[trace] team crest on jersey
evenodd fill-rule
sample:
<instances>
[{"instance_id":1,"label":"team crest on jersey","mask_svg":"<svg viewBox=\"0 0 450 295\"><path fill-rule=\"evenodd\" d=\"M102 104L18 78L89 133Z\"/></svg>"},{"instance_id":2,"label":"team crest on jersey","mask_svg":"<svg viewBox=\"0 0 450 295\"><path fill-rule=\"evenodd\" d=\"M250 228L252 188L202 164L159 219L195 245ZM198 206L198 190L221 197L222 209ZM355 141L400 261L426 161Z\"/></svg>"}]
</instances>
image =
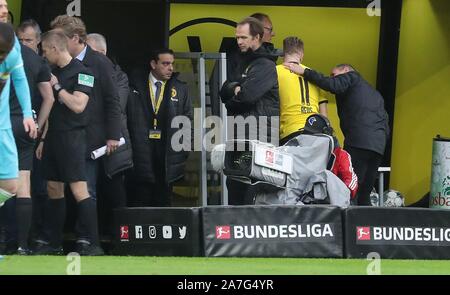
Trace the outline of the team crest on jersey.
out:
<instances>
[{"instance_id":1,"label":"team crest on jersey","mask_svg":"<svg viewBox=\"0 0 450 295\"><path fill-rule=\"evenodd\" d=\"M94 77L90 75L80 73L78 76L78 84L90 87L93 87L94 85Z\"/></svg>"},{"instance_id":2,"label":"team crest on jersey","mask_svg":"<svg viewBox=\"0 0 450 295\"><path fill-rule=\"evenodd\" d=\"M177 102L178 100L178 98L176 98L177 94L177 92L174 86L171 90L171 100Z\"/></svg>"}]
</instances>

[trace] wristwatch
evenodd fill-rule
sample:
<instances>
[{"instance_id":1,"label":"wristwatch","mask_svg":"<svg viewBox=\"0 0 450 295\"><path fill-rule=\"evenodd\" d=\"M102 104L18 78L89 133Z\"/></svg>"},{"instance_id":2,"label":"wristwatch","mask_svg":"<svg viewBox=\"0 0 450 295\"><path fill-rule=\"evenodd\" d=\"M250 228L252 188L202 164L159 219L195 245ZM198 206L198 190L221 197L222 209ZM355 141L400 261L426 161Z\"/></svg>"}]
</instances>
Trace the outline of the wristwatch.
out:
<instances>
[{"instance_id":1,"label":"wristwatch","mask_svg":"<svg viewBox=\"0 0 450 295\"><path fill-rule=\"evenodd\" d=\"M58 83L54 85L53 84L53 89L56 93L57 96L62 89L63 91L63 87Z\"/></svg>"}]
</instances>

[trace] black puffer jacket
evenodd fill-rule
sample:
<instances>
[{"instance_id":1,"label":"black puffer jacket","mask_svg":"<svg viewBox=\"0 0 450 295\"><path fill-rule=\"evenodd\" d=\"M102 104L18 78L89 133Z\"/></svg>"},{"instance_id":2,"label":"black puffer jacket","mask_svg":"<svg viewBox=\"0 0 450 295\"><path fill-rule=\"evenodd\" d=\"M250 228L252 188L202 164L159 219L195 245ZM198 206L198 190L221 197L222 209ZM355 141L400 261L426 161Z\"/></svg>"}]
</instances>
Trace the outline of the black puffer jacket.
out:
<instances>
[{"instance_id":1,"label":"black puffer jacket","mask_svg":"<svg viewBox=\"0 0 450 295\"><path fill-rule=\"evenodd\" d=\"M133 167L132 153L132 149L129 132L127 126L127 116L126 111L128 98L130 91L128 77L121 69L119 65L114 65L115 73L115 80L117 84L118 91L120 100L121 116L121 134L125 140L125 144L121 146L113 153L109 156L103 157L103 162L106 175L110 177L118 173Z\"/></svg>"},{"instance_id":2,"label":"black puffer jacket","mask_svg":"<svg viewBox=\"0 0 450 295\"><path fill-rule=\"evenodd\" d=\"M270 132L267 141L275 142L270 137L278 138L279 129L278 126L271 126L271 119L279 120L279 104L278 83L275 60L278 58L273 53L273 49L266 47L265 43L255 51L250 51L242 54L242 62L238 71L240 75L234 75L227 80L222 87L220 93L222 100L225 105L230 116L241 116L245 118L253 116L258 121L261 116L267 116L267 130ZM245 137L255 139L254 131L257 129L265 130L260 127L258 122L258 128L252 128L246 132ZM241 86L241 91L236 95L234 95L234 90L237 86ZM264 140L261 136L259 131L258 136L259 140Z\"/></svg>"},{"instance_id":3,"label":"black puffer jacket","mask_svg":"<svg viewBox=\"0 0 450 295\"><path fill-rule=\"evenodd\" d=\"M332 77L326 77L319 73L310 69L306 69L304 73L304 77L321 88L335 94L336 96L337 108L340 121L340 126L345 138L344 145L373 151L383 155L385 150L386 143L389 132L388 115L384 107L384 100L380 93L375 89L366 81L362 77L358 72L352 71Z\"/></svg>"},{"instance_id":4,"label":"black puffer jacket","mask_svg":"<svg viewBox=\"0 0 450 295\"><path fill-rule=\"evenodd\" d=\"M152 121L150 118L150 102L148 78L148 72L138 71L131 76L134 77L130 83L131 89L127 107L128 121L128 125L133 149L134 171L134 176L140 179L152 182L155 180L154 174L160 171L153 171L152 157L149 137L149 131L152 127ZM171 139L174 133L184 126L177 128L170 128L172 120L175 116L185 116L192 121L192 105L191 100L188 94L188 89L186 84L177 79L178 74L173 74L171 79L166 82L163 101L166 113L164 117L166 122L164 124L166 130L162 130L163 134L167 134L165 142L166 147L165 154L166 183L171 183L183 177L185 165L189 152L187 151L174 151L171 146Z\"/></svg>"}]
</instances>

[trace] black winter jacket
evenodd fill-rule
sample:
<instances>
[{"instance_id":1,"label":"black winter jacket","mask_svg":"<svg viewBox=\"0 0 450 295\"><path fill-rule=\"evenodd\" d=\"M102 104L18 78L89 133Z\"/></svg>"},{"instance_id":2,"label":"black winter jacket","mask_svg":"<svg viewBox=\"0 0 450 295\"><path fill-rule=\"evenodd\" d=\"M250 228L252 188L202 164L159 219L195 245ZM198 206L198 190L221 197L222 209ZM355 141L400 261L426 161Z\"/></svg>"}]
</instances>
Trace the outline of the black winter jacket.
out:
<instances>
[{"instance_id":1,"label":"black winter jacket","mask_svg":"<svg viewBox=\"0 0 450 295\"><path fill-rule=\"evenodd\" d=\"M125 144L121 146L113 153L109 156L103 157L104 168L105 170L105 174L110 177L118 173L133 167L132 154L132 149L129 132L127 126L127 116L126 111L128 98L130 93L128 77L121 69L119 65L114 65L115 75L115 80L118 90L120 100L121 116L121 134L125 140Z\"/></svg>"},{"instance_id":2,"label":"black winter jacket","mask_svg":"<svg viewBox=\"0 0 450 295\"><path fill-rule=\"evenodd\" d=\"M130 81L131 91L129 98L127 107L128 123L133 150L134 170L134 176L140 179L151 182L155 181L154 173L161 173L158 171L153 171L153 167L149 135L149 131L152 127L151 114L151 109L148 79L148 73L141 72L138 76ZM185 164L190 151L174 151L171 146L171 139L174 133L184 126L177 128L170 128L172 120L175 116L187 116L192 122L192 106L191 99L188 94L188 89L186 84L177 79L178 74L174 73L171 78L166 83L163 101L166 113L164 117L166 121L164 124L166 130L161 131L167 135L165 142L166 147L165 152L165 169L166 183L170 184L184 176Z\"/></svg>"},{"instance_id":3,"label":"black winter jacket","mask_svg":"<svg viewBox=\"0 0 450 295\"><path fill-rule=\"evenodd\" d=\"M267 128L270 134L267 140L278 145L278 141L275 142L269 137L278 138L279 130L279 126L271 126L271 121L272 116L278 123L280 109L279 104L278 83L275 60L278 58L273 53L273 49L267 47L267 43L265 43L255 51L251 51L242 54L242 62L239 69L236 73L240 72L240 75L233 75L229 77L222 87L220 93L222 100L226 107L229 116L241 116L245 118L253 115L257 121L259 117L264 116L268 117ZM245 133L246 138L255 139L255 128L249 130ZM234 96L234 87L241 86L240 92ZM262 140L260 132L258 132L258 139ZM265 129L260 127L258 121L258 129Z\"/></svg>"},{"instance_id":4,"label":"black winter jacket","mask_svg":"<svg viewBox=\"0 0 450 295\"><path fill-rule=\"evenodd\" d=\"M316 71L309 69L305 69L304 76L307 80L336 95L337 108L340 121L340 127L345 137L344 146L349 146L373 151L383 155L385 150L387 138L389 134L388 115L384 107L384 100L380 93L375 89L366 81L362 77L358 72L352 71L333 77L326 77Z\"/></svg>"}]
</instances>

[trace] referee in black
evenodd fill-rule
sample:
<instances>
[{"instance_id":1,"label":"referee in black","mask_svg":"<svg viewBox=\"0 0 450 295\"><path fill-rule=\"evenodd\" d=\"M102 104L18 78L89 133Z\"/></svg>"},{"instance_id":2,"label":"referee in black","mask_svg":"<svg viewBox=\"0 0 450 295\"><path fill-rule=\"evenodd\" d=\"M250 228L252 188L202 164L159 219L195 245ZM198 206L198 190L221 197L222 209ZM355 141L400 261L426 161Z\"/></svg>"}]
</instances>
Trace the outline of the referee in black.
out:
<instances>
[{"instance_id":1,"label":"referee in black","mask_svg":"<svg viewBox=\"0 0 450 295\"><path fill-rule=\"evenodd\" d=\"M48 209L50 245L36 250L37 254L62 254L61 244L65 218L64 184L68 183L77 202L79 227L78 235L88 237L91 243L80 255L103 255L103 251L99 246L96 203L90 196L87 189L85 160L87 140L86 136L87 116L86 107L95 82L94 77L91 72L77 60L72 58L67 49L67 39L63 32L52 30L42 36L42 47L43 53L51 65L55 66L50 83L51 83L57 100L50 114L43 150L44 170L48 183L47 187L49 196Z\"/></svg>"}]
</instances>

